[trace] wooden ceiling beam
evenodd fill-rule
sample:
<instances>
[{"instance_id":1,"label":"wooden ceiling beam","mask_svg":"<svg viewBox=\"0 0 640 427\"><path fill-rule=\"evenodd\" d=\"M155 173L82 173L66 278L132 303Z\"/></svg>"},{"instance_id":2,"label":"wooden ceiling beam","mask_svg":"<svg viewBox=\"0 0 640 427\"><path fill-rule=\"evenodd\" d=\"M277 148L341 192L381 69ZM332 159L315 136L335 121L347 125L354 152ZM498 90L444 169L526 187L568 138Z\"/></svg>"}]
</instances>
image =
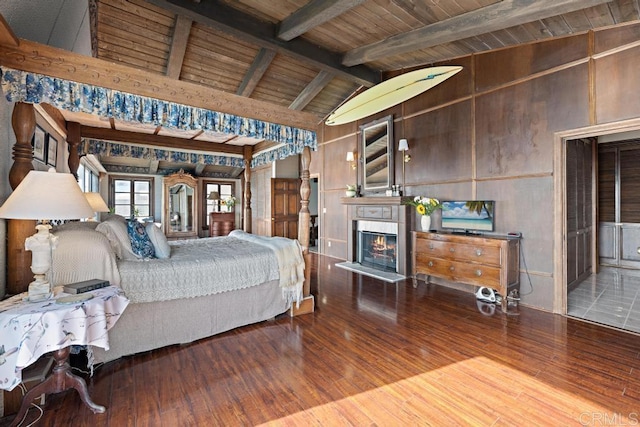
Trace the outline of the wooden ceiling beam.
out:
<instances>
[{"instance_id":1,"label":"wooden ceiling beam","mask_svg":"<svg viewBox=\"0 0 640 427\"><path fill-rule=\"evenodd\" d=\"M5 44L9 45L18 46L20 42L18 37L14 33L2 15L0 13L0 44Z\"/></svg>"},{"instance_id":2,"label":"wooden ceiling beam","mask_svg":"<svg viewBox=\"0 0 640 427\"><path fill-rule=\"evenodd\" d=\"M249 97L252 93L276 55L276 51L269 49L261 48L250 67L245 74L245 76L238 89L236 94L240 96Z\"/></svg>"},{"instance_id":3,"label":"wooden ceiling beam","mask_svg":"<svg viewBox=\"0 0 640 427\"><path fill-rule=\"evenodd\" d=\"M341 64L347 66L353 66L387 57L427 48L496 31L595 6L609 2L609 0L503 0L491 5L404 33L393 36L381 41L353 49L345 54Z\"/></svg>"},{"instance_id":4,"label":"wooden ceiling beam","mask_svg":"<svg viewBox=\"0 0 640 427\"><path fill-rule=\"evenodd\" d=\"M205 152L210 153L235 154L243 154L243 147L217 143L157 135L133 132L86 126L81 127L81 137L101 140L118 142L149 146L162 147L168 148L174 150L188 150Z\"/></svg>"},{"instance_id":5,"label":"wooden ceiling beam","mask_svg":"<svg viewBox=\"0 0 640 427\"><path fill-rule=\"evenodd\" d=\"M324 23L342 14L352 8L364 2L366 0L312 0L279 23L277 37L283 40L288 41L303 34L311 29Z\"/></svg>"},{"instance_id":6,"label":"wooden ceiling beam","mask_svg":"<svg viewBox=\"0 0 640 427\"><path fill-rule=\"evenodd\" d=\"M293 110L301 110L319 93L327 86L334 77L334 75L324 71L320 71L318 75L312 80L290 105L289 108Z\"/></svg>"},{"instance_id":7,"label":"wooden ceiling beam","mask_svg":"<svg viewBox=\"0 0 640 427\"><path fill-rule=\"evenodd\" d=\"M175 13L189 17L194 21L226 33L252 44L292 56L314 67L330 72L361 85L368 87L375 85L380 81L379 73L365 66L345 67L341 62L340 55L322 48L314 44L299 38L289 41L285 41L276 37L276 25L268 22L262 21L227 5L221 0L211 0L201 3L195 3L185 0L146 0L150 3Z\"/></svg>"},{"instance_id":8,"label":"wooden ceiling beam","mask_svg":"<svg viewBox=\"0 0 640 427\"><path fill-rule=\"evenodd\" d=\"M176 18L169 57L167 63L166 76L176 79L179 79L183 63L189 37L192 25L192 20L183 16L179 15Z\"/></svg>"},{"instance_id":9,"label":"wooden ceiling beam","mask_svg":"<svg viewBox=\"0 0 640 427\"><path fill-rule=\"evenodd\" d=\"M108 88L139 95L230 114L311 130L316 130L321 118L309 113L291 110L263 101L239 96L234 94L171 78L128 66L82 55L26 40L21 38L19 46L0 44L0 64L15 69L38 73L82 83Z\"/></svg>"}]
</instances>

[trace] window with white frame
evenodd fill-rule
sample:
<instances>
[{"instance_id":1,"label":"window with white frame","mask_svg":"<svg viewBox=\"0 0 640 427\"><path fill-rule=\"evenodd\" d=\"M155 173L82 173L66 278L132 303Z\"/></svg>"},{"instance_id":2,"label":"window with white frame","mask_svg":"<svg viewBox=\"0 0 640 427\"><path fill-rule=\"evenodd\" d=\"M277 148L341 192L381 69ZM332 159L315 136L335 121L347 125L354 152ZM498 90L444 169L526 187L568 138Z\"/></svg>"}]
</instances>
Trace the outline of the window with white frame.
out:
<instances>
[{"instance_id":1,"label":"window with white frame","mask_svg":"<svg viewBox=\"0 0 640 427\"><path fill-rule=\"evenodd\" d=\"M114 207L114 212L125 217L145 218L154 216L153 211L153 178L114 177L110 177L110 206Z\"/></svg>"}]
</instances>

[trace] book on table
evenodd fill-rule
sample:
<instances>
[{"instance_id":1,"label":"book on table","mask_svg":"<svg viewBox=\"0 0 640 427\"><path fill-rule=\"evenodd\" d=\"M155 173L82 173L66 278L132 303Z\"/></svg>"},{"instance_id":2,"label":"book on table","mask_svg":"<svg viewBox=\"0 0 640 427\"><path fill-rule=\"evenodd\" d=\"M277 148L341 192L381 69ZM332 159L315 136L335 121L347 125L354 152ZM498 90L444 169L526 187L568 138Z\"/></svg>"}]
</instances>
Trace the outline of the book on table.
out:
<instances>
[{"instance_id":1,"label":"book on table","mask_svg":"<svg viewBox=\"0 0 640 427\"><path fill-rule=\"evenodd\" d=\"M88 280L64 285L63 290L66 293L73 294L77 294L87 292L109 286L110 284L109 280L97 279Z\"/></svg>"}]
</instances>

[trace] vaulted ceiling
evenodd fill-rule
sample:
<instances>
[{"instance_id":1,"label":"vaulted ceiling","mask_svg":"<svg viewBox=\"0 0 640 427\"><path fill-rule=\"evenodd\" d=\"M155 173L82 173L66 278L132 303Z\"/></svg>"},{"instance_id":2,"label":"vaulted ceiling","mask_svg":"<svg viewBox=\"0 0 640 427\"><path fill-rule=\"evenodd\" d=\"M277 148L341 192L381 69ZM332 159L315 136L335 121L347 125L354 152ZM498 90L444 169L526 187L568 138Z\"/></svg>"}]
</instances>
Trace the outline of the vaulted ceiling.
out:
<instances>
[{"instance_id":1,"label":"vaulted ceiling","mask_svg":"<svg viewBox=\"0 0 640 427\"><path fill-rule=\"evenodd\" d=\"M559 37L640 19L639 0L250 0L89 0L93 56L203 87L250 99L260 110L270 105L278 114L280 124L306 123L305 128L317 128L330 113L348 98L385 78L386 73L428 65L483 51L555 37ZM213 137L198 133L174 134L168 136L197 141ZM168 129L136 129L144 134L168 135ZM126 126L111 122L100 125L107 128L127 130ZM218 135L217 143L235 143ZM251 102L243 114L252 118ZM64 112L66 119L84 120ZM255 144L261 141L240 141L244 144Z\"/></svg>"}]
</instances>

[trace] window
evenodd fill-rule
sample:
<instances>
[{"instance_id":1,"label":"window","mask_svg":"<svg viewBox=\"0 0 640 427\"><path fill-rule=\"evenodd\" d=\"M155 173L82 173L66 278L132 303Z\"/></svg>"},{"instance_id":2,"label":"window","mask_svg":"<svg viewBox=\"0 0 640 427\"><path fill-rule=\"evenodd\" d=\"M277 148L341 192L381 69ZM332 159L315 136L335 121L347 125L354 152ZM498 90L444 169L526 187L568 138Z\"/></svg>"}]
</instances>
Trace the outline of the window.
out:
<instances>
[{"instance_id":1,"label":"window","mask_svg":"<svg viewBox=\"0 0 640 427\"><path fill-rule=\"evenodd\" d=\"M209 214L212 212L221 212L221 206L219 200L211 200L206 197L212 192L218 192L220 196L220 199L225 199L230 196L234 194L234 187L233 183L213 182L206 182L204 188L204 195L203 199L206 201L205 208L205 217L203 224L209 225Z\"/></svg>"},{"instance_id":2,"label":"window","mask_svg":"<svg viewBox=\"0 0 640 427\"><path fill-rule=\"evenodd\" d=\"M81 163L78 168L77 175L78 173L78 182L83 192L99 192L99 177L97 173L96 173L88 167Z\"/></svg>"},{"instance_id":3,"label":"window","mask_svg":"<svg viewBox=\"0 0 640 427\"><path fill-rule=\"evenodd\" d=\"M114 212L127 218L132 216L139 218L153 217L153 178L130 178L110 177L110 184L111 191L110 198L110 206L114 207Z\"/></svg>"}]
</instances>

